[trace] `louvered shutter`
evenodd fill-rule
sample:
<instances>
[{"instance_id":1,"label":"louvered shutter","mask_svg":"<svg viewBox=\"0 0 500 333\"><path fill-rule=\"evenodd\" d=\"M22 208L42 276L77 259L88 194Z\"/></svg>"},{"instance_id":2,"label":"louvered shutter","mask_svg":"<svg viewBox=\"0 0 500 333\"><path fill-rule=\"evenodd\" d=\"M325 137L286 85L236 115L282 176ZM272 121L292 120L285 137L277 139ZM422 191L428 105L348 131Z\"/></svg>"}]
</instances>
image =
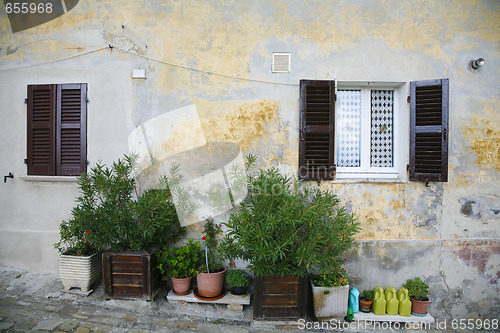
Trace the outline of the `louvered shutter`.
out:
<instances>
[{"instance_id":1,"label":"louvered shutter","mask_svg":"<svg viewBox=\"0 0 500 333\"><path fill-rule=\"evenodd\" d=\"M55 162L56 143L55 132L55 116L54 111L56 100L56 85L28 85L27 131L27 153L28 175L55 175L56 171Z\"/></svg>"},{"instance_id":2,"label":"louvered shutter","mask_svg":"<svg viewBox=\"0 0 500 333\"><path fill-rule=\"evenodd\" d=\"M410 83L410 166L409 179L415 181L433 181L446 182L448 174L448 122L449 100L449 84L448 79L438 79L440 80L418 81Z\"/></svg>"},{"instance_id":3,"label":"louvered shutter","mask_svg":"<svg viewBox=\"0 0 500 333\"><path fill-rule=\"evenodd\" d=\"M334 152L334 130L335 126L334 122L335 118L334 108L335 102L335 81L305 80L300 80L300 130L299 153L299 177L308 180L327 180L334 179L335 175Z\"/></svg>"},{"instance_id":4,"label":"louvered shutter","mask_svg":"<svg viewBox=\"0 0 500 333\"><path fill-rule=\"evenodd\" d=\"M63 84L57 86L57 149L56 156L57 174L66 176L79 175L86 171L86 116L87 112L86 105L87 84Z\"/></svg>"}]
</instances>

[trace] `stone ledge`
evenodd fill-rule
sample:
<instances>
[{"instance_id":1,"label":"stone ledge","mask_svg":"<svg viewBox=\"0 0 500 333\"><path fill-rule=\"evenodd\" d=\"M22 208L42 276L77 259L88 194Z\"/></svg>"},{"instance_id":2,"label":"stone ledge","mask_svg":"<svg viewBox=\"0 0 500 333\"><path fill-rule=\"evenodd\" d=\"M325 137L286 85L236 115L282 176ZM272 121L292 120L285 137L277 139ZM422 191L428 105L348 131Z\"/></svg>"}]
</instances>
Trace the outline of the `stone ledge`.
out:
<instances>
[{"instance_id":1,"label":"stone ledge","mask_svg":"<svg viewBox=\"0 0 500 333\"><path fill-rule=\"evenodd\" d=\"M171 302L172 301L183 302L207 304L223 304L228 305L228 308L232 310L243 310L243 305L250 305L251 294L241 297L235 296L227 292L225 296L217 300L212 300L208 301L199 299L195 297L193 290L189 294L180 296L173 293L171 290L166 297L167 301Z\"/></svg>"},{"instance_id":2,"label":"stone ledge","mask_svg":"<svg viewBox=\"0 0 500 333\"><path fill-rule=\"evenodd\" d=\"M384 322L394 322L417 323L434 323L435 319L429 314L423 317L412 315L409 317L397 315L377 315L372 312L368 313L359 312L355 314L353 320L358 321Z\"/></svg>"}]
</instances>

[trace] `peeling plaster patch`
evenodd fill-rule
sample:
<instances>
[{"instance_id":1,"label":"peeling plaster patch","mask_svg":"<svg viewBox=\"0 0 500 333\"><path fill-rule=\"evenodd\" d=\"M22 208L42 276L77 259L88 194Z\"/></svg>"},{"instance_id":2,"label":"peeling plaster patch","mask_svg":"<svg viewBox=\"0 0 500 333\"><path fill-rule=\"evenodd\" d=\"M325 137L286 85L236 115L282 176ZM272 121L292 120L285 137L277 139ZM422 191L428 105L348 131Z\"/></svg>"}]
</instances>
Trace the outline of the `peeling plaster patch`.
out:
<instances>
[{"instance_id":1,"label":"peeling plaster patch","mask_svg":"<svg viewBox=\"0 0 500 333\"><path fill-rule=\"evenodd\" d=\"M478 209L478 207L475 201L462 198L458 201L461 203L462 207L461 206L460 212L462 215L476 219L480 219L481 218L481 214Z\"/></svg>"},{"instance_id":2,"label":"peeling plaster patch","mask_svg":"<svg viewBox=\"0 0 500 333\"><path fill-rule=\"evenodd\" d=\"M475 198L463 198L459 199L459 203L462 205L460 209L460 213L464 216L479 220L500 219L500 198L494 197L477 197Z\"/></svg>"},{"instance_id":3,"label":"peeling plaster patch","mask_svg":"<svg viewBox=\"0 0 500 333\"><path fill-rule=\"evenodd\" d=\"M7 47L7 55L9 55L15 53L18 49L18 47L14 47L11 46Z\"/></svg>"},{"instance_id":4,"label":"peeling plaster patch","mask_svg":"<svg viewBox=\"0 0 500 333\"><path fill-rule=\"evenodd\" d=\"M336 193L342 201L357 218L363 230L354 237L359 240L422 239L432 239L439 235L436 227L441 219L442 212L440 207L442 200L443 186L435 186L430 190L424 186L408 188L407 184L354 184L347 186L343 184L333 184L325 182L320 185L324 189L329 189Z\"/></svg>"},{"instance_id":5,"label":"peeling plaster patch","mask_svg":"<svg viewBox=\"0 0 500 333\"><path fill-rule=\"evenodd\" d=\"M487 279L490 285L494 285L498 290L498 276L500 269L500 262L499 258L500 254L500 242L496 241L460 241L458 242L445 245L445 248L455 255L458 260L467 266L473 268L482 276Z\"/></svg>"}]
</instances>

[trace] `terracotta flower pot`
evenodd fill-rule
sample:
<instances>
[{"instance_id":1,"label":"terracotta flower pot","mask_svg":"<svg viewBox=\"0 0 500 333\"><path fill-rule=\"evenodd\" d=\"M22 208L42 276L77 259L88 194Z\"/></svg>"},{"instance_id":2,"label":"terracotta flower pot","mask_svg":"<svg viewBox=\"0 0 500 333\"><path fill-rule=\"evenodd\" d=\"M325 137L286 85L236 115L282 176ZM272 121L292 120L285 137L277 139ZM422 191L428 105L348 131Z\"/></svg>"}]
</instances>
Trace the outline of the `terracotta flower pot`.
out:
<instances>
[{"instance_id":1,"label":"terracotta flower pot","mask_svg":"<svg viewBox=\"0 0 500 333\"><path fill-rule=\"evenodd\" d=\"M171 278L173 286L174 292L181 295L187 294L190 289L190 285L192 277L187 277L189 278Z\"/></svg>"},{"instance_id":2,"label":"terracotta flower pot","mask_svg":"<svg viewBox=\"0 0 500 333\"><path fill-rule=\"evenodd\" d=\"M226 268L224 268L223 271L215 273L198 273L197 278L198 294L202 297L210 298L218 296L222 294L224 285L224 275L226 271Z\"/></svg>"},{"instance_id":3,"label":"terracotta flower pot","mask_svg":"<svg viewBox=\"0 0 500 333\"><path fill-rule=\"evenodd\" d=\"M410 298L412 305L412 314L419 316L425 316L427 313L428 303L429 305L430 300L427 298L421 301L420 300L416 300L412 298Z\"/></svg>"},{"instance_id":4,"label":"terracotta flower pot","mask_svg":"<svg viewBox=\"0 0 500 333\"><path fill-rule=\"evenodd\" d=\"M371 311L371 307L373 302L373 300L368 301L361 298L359 299L360 311L363 312L368 313Z\"/></svg>"}]
</instances>

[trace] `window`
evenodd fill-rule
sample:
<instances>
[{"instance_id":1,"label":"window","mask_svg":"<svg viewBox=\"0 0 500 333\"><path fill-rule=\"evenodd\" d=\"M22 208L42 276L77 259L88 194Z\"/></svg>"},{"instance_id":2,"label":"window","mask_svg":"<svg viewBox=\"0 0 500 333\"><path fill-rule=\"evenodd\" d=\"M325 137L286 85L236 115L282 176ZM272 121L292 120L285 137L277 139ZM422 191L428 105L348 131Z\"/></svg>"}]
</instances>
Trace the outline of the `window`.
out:
<instances>
[{"instance_id":1,"label":"window","mask_svg":"<svg viewBox=\"0 0 500 333\"><path fill-rule=\"evenodd\" d=\"M300 130L299 153L299 177L308 180L322 180L351 178L366 179L400 178L409 157L410 180L430 181L447 181L447 139L448 117L448 79L411 82L410 87L411 112L410 133L410 150L406 149L407 130L406 101L402 100L402 86L374 84L359 86L347 83L340 84L335 93L335 81L301 80L300 89Z\"/></svg>"},{"instance_id":2,"label":"window","mask_svg":"<svg viewBox=\"0 0 500 333\"><path fill-rule=\"evenodd\" d=\"M399 143L394 140L394 129L399 127L396 123L398 119L397 104L397 90L393 88L378 88L360 87L345 89L339 88L337 92L336 133L336 154L337 178L398 178L398 173L396 168L397 150L395 146Z\"/></svg>"},{"instance_id":3,"label":"window","mask_svg":"<svg viewBox=\"0 0 500 333\"><path fill-rule=\"evenodd\" d=\"M86 134L86 127L87 109L86 105L87 95L87 84L49 84L45 85L28 85L27 130L27 155L28 175L65 176L79 175L86 172L86 157L87 153Z\"/></svg>"}]
</instances>

